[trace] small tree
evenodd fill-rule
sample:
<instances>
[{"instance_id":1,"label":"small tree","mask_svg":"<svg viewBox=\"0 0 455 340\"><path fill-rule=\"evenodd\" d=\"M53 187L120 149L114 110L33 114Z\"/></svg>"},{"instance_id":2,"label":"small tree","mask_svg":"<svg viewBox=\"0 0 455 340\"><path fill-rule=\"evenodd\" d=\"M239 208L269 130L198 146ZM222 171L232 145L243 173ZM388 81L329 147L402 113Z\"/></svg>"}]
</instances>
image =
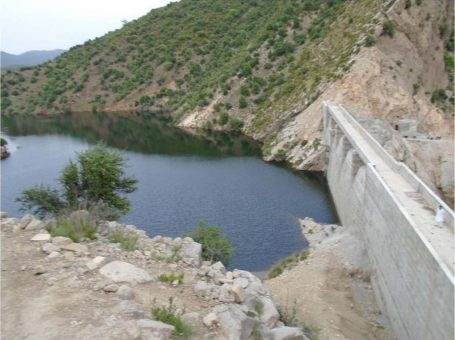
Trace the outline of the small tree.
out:
<instances>
[{"instance_id":1,"label":"small tree","mask_svg":"<svg viewBox=\"0 0 455 340\"><path fill-rule=\"evenodd\" d=\"M215 225L209 225L201 221L199 221L194 231L185 235L191 237L196 242L200 243L202 246L202 259L214 262L220 261L227 266L231 261L234 251L233 247L229 239L221 233L219 227Z\"/></svg>"},{"instance_id":2,"label":"small tree","mask_svg":"<svg viewBox=\"0 0 455 340\"><path fill-rule=\"evenodd\" d=\"M383 27L383 35L387 35L391 37L392 38L394 37L395 29L394 23L392 21L388 20L384 22Z\"/></svg>"},{"instance_id":3,"label":"small tree","mask_svg":"<svg viewBox=\"0 0 455 340\"><path fill-rule=\"evenodd\" d=\"M21 211L32 210L41 217L48 215L56 215L63 209L75 210L83 208L98 207L102 206L104 211L109 211L109 217L117 216L127 213L129 209L129 200L120 194L124 193L132 193L136 188L137 179L126 176L123 169L124 160L118 152L110 150L100 145L78 154L76 162L71 161L63 170L59 180L63 190L61 194L57 191L42 186L25 190L17 200L22 203Z\"/></svg>"}]
</instances>

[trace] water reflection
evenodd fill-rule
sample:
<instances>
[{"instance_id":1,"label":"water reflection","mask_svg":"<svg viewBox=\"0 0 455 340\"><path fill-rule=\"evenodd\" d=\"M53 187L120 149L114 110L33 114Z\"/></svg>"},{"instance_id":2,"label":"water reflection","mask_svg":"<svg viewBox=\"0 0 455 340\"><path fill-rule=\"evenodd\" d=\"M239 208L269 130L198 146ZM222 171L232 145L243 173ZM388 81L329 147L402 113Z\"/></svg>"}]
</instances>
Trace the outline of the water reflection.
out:
<instances>
[{"instance_id":1,"label":"water reflection","mask_svg":"<svg viewBox=\"0 0 455 340\"><path fill-rule=\"evenodd\" d=\"M76 137L92 143L102 141L111 146L125 150L148 154L183 155L194 155L206 157L249 156L260 157L261 153L259 145L251 139L239 134L228 134L220 132L208 132L201 135L192 134L172 126L167 117L136 113L130 114L75 113L48 118L24 115L20 116L2 116L2 129L10 136L61 134Z\"/></svg>"}]
</instances>

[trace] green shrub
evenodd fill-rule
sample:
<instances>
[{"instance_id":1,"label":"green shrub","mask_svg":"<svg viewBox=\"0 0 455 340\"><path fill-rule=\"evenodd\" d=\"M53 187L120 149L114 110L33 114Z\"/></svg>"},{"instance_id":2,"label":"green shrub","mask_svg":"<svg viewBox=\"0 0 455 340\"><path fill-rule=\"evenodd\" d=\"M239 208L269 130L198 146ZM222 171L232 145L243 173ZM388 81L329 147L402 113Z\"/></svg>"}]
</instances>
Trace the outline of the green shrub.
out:
<instances>
[{"instance_id":1,"label":"green shrub","mask_svg":"<svg viewBox=\"0 0 455 340\"><path fill-rule=\"evenodd\" d=\"M230 127L234 130L238 130L242 128L244 124L243 121L236 117L232 117L230 120Z\"/></svg>"},{"instance_id":2,"label":"green shrub","mask_svg":"<svg viewBox=\"0 0 455 340\"><path fill-rule=\"evenodd\" d=\"M304 251L297 252L281 260L271 268L267 275L267 278L271 279L280 275L285 271L283 270L289 269L295 266L301 261L305 260L308 256L309 255L309 251L308 250L304 250Z\"/></svg>"},{"instance_id":3,"label":"green shrub","mask_svg":"<svg viewBox=\"0 0 455 340\"><path fill-rule=\"evenodd\" d=\"M220 125L224 125L228 123L229 119L229 114L226 112L224 112L220 114L219 119L218 121Z\"/></svg>"},{"instance_id":4,"label":"green shrub","mask_svg":"<svg viewBox=\"0 0 455 340\"><path fill-rule=\"evenodd\" d=\"M175 281L179 282L177 283L179 284L183 282L184 274L178 274L172 273L170 274L161 274L159 277L159 281L163 282L172 283Z\"/></svg>"},{"instance_id":5,"label":"green shrub","mask_svg":"<svg viewBox=\"0 0 455 340\"><path fill-rule=\"evenodd\" d=\"M67 199L68 204L74 201L81 203L96 202L101 201L123 213L129 212L129 200L119 195L121 193L131 193L136 189L135 185L138 181L131 177L127 177L123 171L124 161L120 154L101 145L99 145L78 154L77 163L71 162L63 171L60 180L64 190L64 195Z\"/></svg>"},{"instance_id":6,"label":"green shrub","mask_svg":"<svg viewBox=\"0 0 455 340\"><path fill-rule=\"evenodd\" d=\"M73 215L69 217L58 217L55 226L49 227L49 232L52 237L61 236L67 237L71 239L75 242L80 242L84 238L95 239L96 230L96 226L94 222L88 217L81 218L73 217Z\"/></svg>"},{"instance_id":7,"label":"green shrub","mask_svg":"<svg viewBox=\"0 0 455 340\"><path fill-rule=\"evenodd\" d=\"M377 42L375 37L371 35L369 35L366 37L365 44L368 47L374 46L376 43Z\"/></svg>"},{"instance_id":8,"label":"green shrub","mask_svg":"<svg viewBox=\"0 0 455 340\"><path fill-rule=\"evenodd\" d=\"M239 100L239 108L242 109L247 107L248 103L245 97L241 96Z\"/></svg>"},{"instance_id":9,"label":"green shrub","mask_svg":"<svg viewBox=\"0 0 455 340\"><path fill-rule=\"evenodd\" d=\"M286 158L286 154L285 150L281 149L280 149L275 153L274 158L277 161L284 161Z\"/></svg>"},{"instance_id":10,"label":"green shrub","mask_svg":"<svg viewBox=\"0 0 455 340\"><path fill-rule=\"evenodd\" d=\"M405 9L409 9L412 5L412 0L406 0L405 5Z\"/></svg>"},{"instance_id":11,"label":"green shrub","mask_svg":"<svg viewBox=\"0 0 455 340\"><path fill-rule=\"evenodd\" d=\"M4 138L0 138L0 146L6 146L8 144L6 140Z\"/></svg>"},{"instance_id":12,"label":"green shrub","mask_svg":"<svg viewBox=\"0 0 455 340\"><path fill-rule=\"evenodd\" d=\"M119 231L117 232L112 232L108 237L111 243L118 243L123 249L129 251L133 251L137 249L137 246L138 236L134 234L126 234Z\"/></svg>"},{"instance_id":13,"label":"green shrub","mask_svg":"<svg viewBox=\"0 0 455 340\"><path fill-rule=\"evenodd\" d=\"M25 190L16 200L22 204L21 211L31 210L40 217L48 215L56 215L63 209L77 210L95 205L102 206L116 212L117 217L129 211L129 202L127 198L120 196L121 193L129 193L134 191L137 180L131 177L127 177L123 171L124 161L118 152L110 150L103 146L99 145L78 154L76 162L71 161L63 170L59 181L63 188L62 196L66 200L62 200L58 191L42 187L38 187Z\"/></svg>"},{"instance_id":14,"label":"green shrub","mask_svg":"<svg viewBox=\"0 0 455 340\"><path fill-rule=\"evenodd\" d=\"M449 73L453 73L455 66L454 57L453 53L449 52L445 52L444 55L444 60L446 69Z\"/></svg>"},{"instance_id":15,"label":"green shrub","mask_svg":"<svg viewBox=\"0 0 455 340\"><path fill-rule=\"evenodd\" d=\"M439 103L444 102L447 98L447 97L446 93L444 89L439 89L434 91L433 92L431 98L431 102L434 103Z\"/></svg>"},{"instance_id":16,"label":"green shrub","mask_svg":"<svg viewBox=\"0 0 455 340\"><path fill-rule=\"evenodd\" d=\"M169 303L167 307L163 306L164 307L154 307L152 310L152 314L155 320L160 321L164 323L169 324L175 327L174 337L186 339L190 338L191 332L191 327L182 321L181 317L181 313L177 313L176 308L173 301L173 297L169 298Z\"/></svg>"},{"instance_id":17,"label":"green shrub","mask_svg":"<svg viewBox=\"0 0 455 340\"><path fill-rule=\"evenodd\" d=\"M383 27L383 35L387 35L393 38L395 31L395 26L393 22L389 20L388 20L384 22Z\"/></svg>"},{"instance_id":18,"label":"green shrub","mask_svg":"<svg viewBox=\"0 0 455 340\"><path fill-rule=\"evenodd\" d=\"M218 226L214 225L209 225L201 221L199 221L194 231L184 235L190 237L195 241L202 245L202 258L211 262L221 261L226 267L231 261L234 250L230 240L226 236L222 234Z\"/></svg>"}]
</instances>

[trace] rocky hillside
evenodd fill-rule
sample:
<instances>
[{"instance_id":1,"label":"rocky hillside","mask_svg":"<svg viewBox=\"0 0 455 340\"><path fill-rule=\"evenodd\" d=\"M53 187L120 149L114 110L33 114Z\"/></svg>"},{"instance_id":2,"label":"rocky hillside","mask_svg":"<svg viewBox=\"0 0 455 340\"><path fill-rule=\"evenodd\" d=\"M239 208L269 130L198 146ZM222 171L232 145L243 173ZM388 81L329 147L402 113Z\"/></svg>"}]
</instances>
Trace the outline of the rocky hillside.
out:
<instances>
[{"instance_id":1,"label":"rocky hillside","mask_svg":"<svg viewBox=\"0 0 455 340\"><path fill-rule=\"evenodd\" d=\"M454 191L440 180L453 167L451 139L453 135L453 2L448 0L312 0L204 1L182 0L151 12L141 18L128 23L121 29L74 47L54 61L34 68L8 72L2 79L2 112L7 113L58 113L72 111L107 111L137 110L170 113L176 125L186 128L239 129L263 143L263 151L265 159L286 160L298 169L322 170L323 147L320 132L323 100L340 102L361 113L392 123L403 118L411 118L417 121L419 131L430 137L449 141L439 164L433 164L427 153L416 156L421 162L413 168L424 175L442 194ZM430 162L430 173L424 173Z\"/></svg>"},{"instance_id":2,"label":"rocky hillside","mask_svg":"<svg viewBox=\"0 0 455 340\"><path fill-rule=\"evenodd\" d=\"M152 240L142 231L131 225L123 225L116 222L101 222L97 225L96 240L87 239L77 244L67 237L49 235L46 228L53 220L43 221L28 215L21 218L6 218L6 213L1 213L2 306L2 339L21 339L30 337L36 339L144 339L163 340L175 338L182 339L270 339L279 340L290 339L301 340L308 339L300 328L285 326L267 288L251 273L240 270L227 271L221 262L213 263L201 261L201 245L188 238L172 238L156 236ZM118 239L136 240L136 247L125 250L120 246L126 243L111 243L109 239L114 233ZM72 218L83 218L87 212L74 212Z\"/></svg>"}]
</instances>

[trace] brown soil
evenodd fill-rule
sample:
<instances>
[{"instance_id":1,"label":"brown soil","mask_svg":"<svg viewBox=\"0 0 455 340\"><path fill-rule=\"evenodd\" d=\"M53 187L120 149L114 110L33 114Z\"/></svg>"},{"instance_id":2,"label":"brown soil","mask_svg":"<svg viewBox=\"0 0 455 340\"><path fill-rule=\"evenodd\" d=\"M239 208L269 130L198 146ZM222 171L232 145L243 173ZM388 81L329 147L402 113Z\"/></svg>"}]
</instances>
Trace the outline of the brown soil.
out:
<instances>
[{"instance_id":1,"label":"brown soil","mask_svg":"<svg viewBox=\"0 0 455 340\"><path fill-rule=\"evenodd\" d=\"M295 307L295 317L308 327L318 330L317 335L319 340L328 339L373 340L391 339L384 327L387 323L381 315L378 307L367 275L351 263L360 262L353 258L347 260L346 255L348 250L345 246L350 242L356 242L344 231L339 232L325 240L315 248L311 249L309 258L278 277L265 281L265 285L272 291L274 300L288 313L292 314ZM365 259L359 259L361 263Z\"/></svg>"}]
</instances>

